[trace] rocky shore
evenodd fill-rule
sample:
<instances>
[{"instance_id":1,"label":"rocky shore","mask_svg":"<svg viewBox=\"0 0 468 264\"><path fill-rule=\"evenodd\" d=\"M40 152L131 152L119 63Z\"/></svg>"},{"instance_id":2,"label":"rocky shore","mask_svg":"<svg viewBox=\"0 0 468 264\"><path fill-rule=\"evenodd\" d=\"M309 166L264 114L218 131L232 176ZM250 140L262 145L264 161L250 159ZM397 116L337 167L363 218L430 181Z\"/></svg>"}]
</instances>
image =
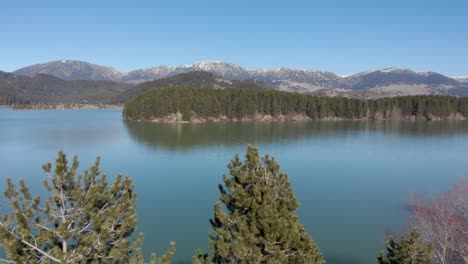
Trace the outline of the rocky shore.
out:
<instances>
[{"instance_id":1,"label":"rocky shore","mask_svg":"<svg viewBox=\"0 0 468 264\"><path fill-rule=\"evenodd\" d=\"M122 109L123 107L122 105L104 104L60 104L56 105L6 105L0 106L2 108L7 108L15 110L54 110L77 109Z\"/></svg>"},{"instance_id":2,"label":"rocky shore","mask_svg":"<svg viewBox=\"0 0 468 264\"><path fill-rule=\"evenodd\" d=\"M203 117L191 117L190 120L184 120L182 114L178 112L179 113L174 113L162 118L132 119L124 116L124 119L128 121L148 122L161 123L195 123L218 122L267 122L290 121L306 121L315 120L304 114L294 114L273 116L271 115L262 115L258 114L253 116L248 116L240 118L223 116L201 118ZM452 115L445 117L440 117L432 115L424 116L416 116L414 115L404 116L400 114L396 115L388 115L386 116L382 113L378 113L373 116L365 117L357 119L355 118L337 118L339 117L331 118L327 117L319 120L337 121L351 120L372 121L377 121L392 120L396 121L401 120L406 120L410 121L423 120L466 120L466 117L460 114Z\"/></svg>"}]
</instances>

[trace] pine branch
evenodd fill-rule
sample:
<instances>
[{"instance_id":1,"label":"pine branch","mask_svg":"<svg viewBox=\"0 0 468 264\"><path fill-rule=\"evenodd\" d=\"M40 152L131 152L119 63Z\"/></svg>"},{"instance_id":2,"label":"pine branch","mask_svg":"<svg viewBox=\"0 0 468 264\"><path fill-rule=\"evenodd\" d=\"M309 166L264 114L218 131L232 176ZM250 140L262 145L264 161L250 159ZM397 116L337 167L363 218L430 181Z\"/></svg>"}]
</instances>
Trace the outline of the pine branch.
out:
<instances>
[{"instance_id":1,"label":"pine branch","mask_svg":"<svg viewBox=\"0 0 468 264\"><path fill-rule=\"evenodd\" d=\"M33 245L27 241L23 239L14 233L10 231L7 229L6 228L3 223L0 222L0 226L11 235L26 245L40 253L44 256L53 261L57 263L61 263L59 262L61 261L47 253L36 246Z\"/></svg>"},{"instance_id":2,"label":"pine branch","mask_svg":"<svg viewBox=\"0 0 468 264\"><path fill-rule=\"evenodd\" d=\"M15 264L18 262L8 260L1 258L0 259L0 263L8 263Z\"/></svg>"}]
</instances>

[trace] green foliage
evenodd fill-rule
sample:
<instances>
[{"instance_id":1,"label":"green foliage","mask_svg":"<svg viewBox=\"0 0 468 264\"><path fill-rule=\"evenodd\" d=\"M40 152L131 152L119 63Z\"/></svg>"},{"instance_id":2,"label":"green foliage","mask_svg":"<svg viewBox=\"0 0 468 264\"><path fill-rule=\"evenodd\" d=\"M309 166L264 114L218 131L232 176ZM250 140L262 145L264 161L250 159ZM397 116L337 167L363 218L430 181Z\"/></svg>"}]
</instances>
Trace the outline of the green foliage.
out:
<instances>
[{"instance_id":1,"label":"green foliage","mask_svg":"<svg viewBox=\"0 0 468 264\"><path fill-rule=\"evenodd\" d=\"M387 251L385 255L382 251L378 258L379 264L430 264L434 263L432 257L433 247L430 245L425 245L421 240L419 234L413 231L409 234L401 237L400 241L396 241L391 237L387 245Z\"/></svg>"},{"instance_id":2,"label":"green foliage","mask_svg":"<svg viewBox=\"0 0 468 264\"><path fill-rule=\"evenodd\" d=\"M224 185L220 185L220 198L214 209L214 218L210 221L212 226L212 232L209 238L211 251L213 255L212 260L198 251L192 263L292 263L298 264L303 263L325 263L318 248L300 223L296 214L298 204L287 175L281 172L279 166L275 159L267 155L261 159L257 148L249 146L243 163L237 155L229 164L230 177L223 175Z\"/></svg>"},{"instance_id":3,"label":"green foliage","mask_svg":"<svg viewBox=\"0 0 468 264\"><path fill-rule=\"evenodd\" d=\"M172 242L170 243L170 247L168 250L165 254L158 258L156 254L154 253L151 254L150 262L146 262L141 251L141 249L137 249L134 254L130 256L128 263L131 264L142 264L146 263L153 264L170 264L172 258L175 253L175 244L176 243Z\"/></svg>"},{"instance_id":4,"label":"green foliage","mask_svg":"<svg viewBox=\"0 0 468 264\"><path fill-rule=\"evenodd\" d=\"M124 118L131 120L149 120L157 118L163 118L178 112L183 113L184 120L189 120L192 116L206 119L223 117L240 119L253 117L257 115L268 115L275 116L296 114L307 116L312 119L325 119L329 118L350 119L397 119L414 117L423 119L444 118L449 118L457 113L466 116L468 115L468 98L463 97L459 98L446 96L411 96L364 100L341 97L322 97L264 89L253 89L231 88L222 89L174 87L166 87L148 91L129 101L124 108Z\"/></svg>"},{"instance_id":5,"label":"green foliage","mask_svg":"<svg viewBox=\"0 0 468 264\"><path fill-rule=\"evenodd\" d=\"M11 213L0 216L0 245L4 248L9 259L18 263L126 263L142 242L142 234L131 242L131 238L136 228L137 221L135 208L136 198L132 181L129 177L118 175L112 184L108 183L106 175L101 173L99 167L100 159L96 158L95 164L81 174L77 174L79 163L75 156L70 166L64 153L59 152L53 169L51 162L43 166L44 171L50 176L44 183L45 188L50 196L42 203L40 196L32 196L24 180L20 180L19 190L8 178L5 194L11 208ZM173 244L169 253L164 256L161 263L167 263L173 253Z\"/></svg>"},{"instance_id":6,"label":"green foliage","mask_svg":"<svg viewBox=\"0 0 468 264\"><path fill-rule=\"evenodd\" d=\"M192 259L192 264L213 264L213 261L209 258L208 254L204 254L199 250L198 249L195 255Z\"/></svg>"}]
</instances>

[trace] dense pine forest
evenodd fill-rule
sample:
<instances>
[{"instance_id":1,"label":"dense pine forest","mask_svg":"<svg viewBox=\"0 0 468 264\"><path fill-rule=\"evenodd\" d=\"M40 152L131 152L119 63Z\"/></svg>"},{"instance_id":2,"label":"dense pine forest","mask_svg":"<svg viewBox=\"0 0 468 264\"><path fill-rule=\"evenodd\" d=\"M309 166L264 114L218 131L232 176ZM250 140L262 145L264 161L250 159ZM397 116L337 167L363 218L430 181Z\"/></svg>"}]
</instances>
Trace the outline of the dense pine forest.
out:
<instances>
[{"instance_id":1,"label":"dense pine forest","mask_svg":"<svg viewBox=\"0 0 468 264\"><path fill-rule=\"evenodd\" d=\"M27 99L15 94L14 95L6 94L0 94L0 105L12 106L19 105L30 105L31 103L32 102L28 99Z\"/></svg>"},{"instance_id":2,"label":"dense pine forest","mask_svg":"<svg viewBox=\"0 0 468 264\"><path fill-rule=\"evenodd\" d=\"M408 96L365 100L343 97L322 97L264 89L242 89L228 88L224 89L192 88L179 88L171 87L150 90L136 97L127 103L124 109L124 118L128 120L159 121L198 121L222 119L233 120L255 120L267 116L277 119L402 119L447 119L462 118L468 115L468 98L462 98L446 96Z\"/></svg>"}]
</instances>

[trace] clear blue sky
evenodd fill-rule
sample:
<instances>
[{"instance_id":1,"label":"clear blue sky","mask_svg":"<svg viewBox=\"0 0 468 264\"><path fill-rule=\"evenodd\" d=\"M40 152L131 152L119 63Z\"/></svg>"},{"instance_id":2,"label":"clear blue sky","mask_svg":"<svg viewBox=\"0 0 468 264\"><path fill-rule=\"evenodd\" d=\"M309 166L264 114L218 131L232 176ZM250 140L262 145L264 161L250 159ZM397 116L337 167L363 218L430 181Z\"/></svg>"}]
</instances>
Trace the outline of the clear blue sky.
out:
<instances>
[{"instance_id":1,"label":"clear blue sky","mask_svg":"<svg viewBox=\"0 0 468 264\"><path fill-rule=\"evenodd\" d=\"M371 69L398 66L406 67L416 70L432 70L448 75L468 75L468 1L396 0L328 1L272 1L216 0L180 1L176 0L130 1L77 0L43 1L2 0L0 7L0 70L10 71L32 64L62 59L76 59L103 65L113 66L123 71L163 64L174 66L204 60L220 60L235 63L247 68L275 68L281 66L324 70L345 74Z\"/></svg>"}]
</instances>

